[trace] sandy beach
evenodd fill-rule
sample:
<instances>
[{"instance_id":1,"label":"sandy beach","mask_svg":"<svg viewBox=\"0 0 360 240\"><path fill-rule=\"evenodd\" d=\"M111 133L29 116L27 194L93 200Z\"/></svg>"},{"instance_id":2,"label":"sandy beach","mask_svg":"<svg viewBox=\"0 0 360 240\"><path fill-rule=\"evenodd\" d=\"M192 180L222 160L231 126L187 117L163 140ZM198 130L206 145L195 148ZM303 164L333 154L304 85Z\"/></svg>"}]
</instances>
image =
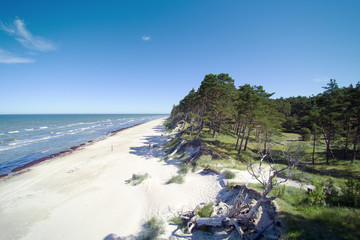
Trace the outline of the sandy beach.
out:
<instances>
[{"instance_id":1,"label":"sandy beach","mask_svg":"<svg viewBox=\"0 0 360 240\"><path fill-rule=\"evenodd\" d=\"M166 221L179 211L192 209L200 203L214 201L221 188L217 180L217 176L203 176L197 173L188 173L184 184L165 184L171 177L177 174L176 162L169 162L160 161L164 154L160 148L152 146L165 143L167 138L163 133L164 129L163 124L164 119L158 119L120 132L103 140L81 148L69 154L41 163L13 176L0 179L0 225L1 239L112 239L119 237L135 236L140 233L143 222L156 215ZM136 186L125 183L133 174L148 173L150 177L141 184ZM162 236L166 239L174 235L175 226L166 224L166 233Z\"/></svg>"}]
</instances>

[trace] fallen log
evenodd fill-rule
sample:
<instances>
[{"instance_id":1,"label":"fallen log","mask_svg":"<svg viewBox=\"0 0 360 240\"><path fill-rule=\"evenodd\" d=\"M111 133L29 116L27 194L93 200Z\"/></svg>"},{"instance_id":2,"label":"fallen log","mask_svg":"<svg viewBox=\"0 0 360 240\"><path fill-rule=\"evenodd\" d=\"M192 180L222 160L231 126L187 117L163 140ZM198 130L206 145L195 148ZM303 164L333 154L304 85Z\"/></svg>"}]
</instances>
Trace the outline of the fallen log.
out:
<instances>
[{"instance_id":1,"label":"fallen log","mask_svg":"<svg viewBox=\"0 0 360 240\"><path fill-rule=\"evenodd\" d=\"M233 218L229 218L229 217L222 215L217 215L212 217L206 218L199 218L195 219L197 228L198 227L204 226L219 227L223 227L234 226L234 222L235 222L255 231L259 231L257 227L255 226L253 222L246 222L245 219L246 216L237 216Z\"/></svg>"},{"instance_id":2,"label":"fallen log","mask_svg":"<svg viewBox=\"0 0 360 240\"><path fill-rule=\"evenodd\" d=\"M259 231L258 232L253 238L252 240L256 240L260 238L260 237L269 227L275 223L276 222L272 222L265 227ZM275 235L275 239L278 239L277 235L276 237Z\"/></svg>"},{"instance_id":3,"label":"fallen log","mask_svg":"<svg viewBox=\"0 0 360 240\"><path fill-rule=\"evenodd\" d=\"M241 238L242 239L244 239L244 232L243 231L237 223L236 221L232 220L231 221L231 222L235 227Z\"/></svg>"},{"instance_id":4,"label":"fallen log","mask_svg":"<svg viewBox=\"0 0 360 240\"><path fill-rule=\"evenodd\" d=\"M216 173L214 174L220 175L220 172L214 169L210 168L204 168L202 172L206 174L208 174L209 172Z\"/></svg>"},{"instance_id":5,"label":"fallen log","mask_svg":"<svg viewBox=\"0 0 360 240\"><path fill-rule=\"evenodd\" d=\"M213 217L207 218L198 218L196 221L197 226L200 227L205 225L206 226L218 227L225 226L229 226L229 219L224 216L218 216L218 215Z\"/></svg>"}]
</instances>

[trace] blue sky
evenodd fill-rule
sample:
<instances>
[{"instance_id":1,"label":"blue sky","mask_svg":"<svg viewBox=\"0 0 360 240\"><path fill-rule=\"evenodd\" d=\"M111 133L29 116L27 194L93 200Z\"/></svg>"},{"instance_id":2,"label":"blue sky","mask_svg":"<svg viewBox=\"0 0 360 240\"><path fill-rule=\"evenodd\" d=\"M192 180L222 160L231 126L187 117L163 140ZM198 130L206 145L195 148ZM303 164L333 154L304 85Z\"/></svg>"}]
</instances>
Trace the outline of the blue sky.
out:
<instances>
[{"instance_id":1,"label":"blue sky","mask_svg":"<svg viewBox=\"0 0 360 240\"><path fill-rule=\"evenodd\" d=\"M0 3L0 113L166 113L193 88L197 89L207 73L229 73L235 80L237 86L245 84L262 85L267 92L275 92L275 97L308 96L321 92L330 78L335 78L341 87L356 84L360 79L360 1L339 0L309 1L293 1L197 0L170 0L65 1L25 1L13 0Z\"/></svg>"}]
</instances>

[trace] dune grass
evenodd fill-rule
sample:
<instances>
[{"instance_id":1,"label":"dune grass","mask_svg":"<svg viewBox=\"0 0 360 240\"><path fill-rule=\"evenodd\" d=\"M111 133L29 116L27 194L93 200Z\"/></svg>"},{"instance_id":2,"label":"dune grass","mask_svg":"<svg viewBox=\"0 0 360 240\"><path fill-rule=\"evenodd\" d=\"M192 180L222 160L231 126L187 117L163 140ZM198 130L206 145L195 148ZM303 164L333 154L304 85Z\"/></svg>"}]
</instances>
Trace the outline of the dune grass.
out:
<instances>
[{"instance_id":1,"label":"dune grass","mask_svg":"<svg viewBox=\"0 0 360 240\"><path fill-rule=\"evenodd\" d=\"M180 184L184 183L185 179L184 181L184 176L181 174L180 174L173 176L171 179L170 178L166 184L170 184L175 183Z\"/></svg>"},{"instance_id":2,"label":"dune grass","mask_svg":"<svg viewBox=\"0 0 360 240\"><path fill-rule=\"evenodd\" d=\"M149 178L149 174L147 173L143 173L145 174L133 174L132 178L130 178L127 182L127 184L130 184L134 186L141 184L142 182L148 178Z\"/></svg>"},{"instance_id":3,"label":"dune grass","mask_svg":"<svg viewBox=\"0 0 360 240\"><path fill-rule=\"evenodd\" d=\"M197 210L196 213L202 218L209 218L213 212L214 203L211 203L207 204Z\"/></svg>"},{"instance_id":4,"label":"dune grass","mask_svg":"<svg viewBox=\"0 0 360 240\"><path fill-rule=\"evenodd\" d=\"M234 179L236 175L234 172L227 170L224 172L224 175L225 179Z\"/></svg>"},{"instance_id":5,"label":"dune grass","mask_svg":"<svg viewBox=\"0 0 360 240\"><path fill-rule=\"evenodd\" d=\"M164 222L160 219L154 216L144 224L142 232L140 234L139 239L146 240L152 240L156 239L162 234L165 232Z\"/></svg>"}]
</instances>

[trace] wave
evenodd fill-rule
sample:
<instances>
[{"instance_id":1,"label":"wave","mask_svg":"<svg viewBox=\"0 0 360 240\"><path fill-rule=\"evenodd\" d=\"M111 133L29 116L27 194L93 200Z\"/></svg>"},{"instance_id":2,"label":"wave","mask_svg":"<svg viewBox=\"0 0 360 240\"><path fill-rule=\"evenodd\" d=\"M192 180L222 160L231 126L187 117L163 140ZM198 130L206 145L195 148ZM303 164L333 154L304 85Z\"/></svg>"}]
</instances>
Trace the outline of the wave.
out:
<instances>
[{"instance_id":1,"label":"wave","mask_svg":"<svg viewBox=\"0 0 360 240\"><path fill-rule=\"evenodd\" d=\"M24 155L31 154L36 158L59 151L58 149L74 146L92 139L95 141L106 138L111 132L139 123L149 120L154 118L135 118L129 117L124 118L120 117L112 119L106 117L101 119L97 118L85 119L77 119L77 121L70 121L66 118L65 121L57 122L50 121L51 119L47 122L41 122L40 125L34 125L34 121L27 124L23 124L16 127L9 125L0 132L0 172L4 172L1 168L6 165L9 169L17 166L18 163L13 162L13 167L9 167L11 162ZM9 159L9 164L4 162ZM11 131L14 134L7 134ZM16 128L20 131L15 131Z\"/></svg>"},{"instance_id":2,"label":"wave","mask_svg":"<svg viewBox=\"0 0 360 240\"><path fill-rule=\"evenodd\" d=\"M15 141L17 142L12 142L7 145L8 146L0 147L0 152L3 151L17 148L24 147L29 145L38 143L43 142L50 139L55 138L61 137L63 135L57 135L53 136L49 136L41 138L35 139L25 140L9 139L5 139L5 141Z\"/></svg>"},{"instance_id":3,"label":"wave","mask_svg":"<svg viewBox=\"0 0 360 240\"><path fill-rule=\"evenodd\" d=\"M12 146L8 146L0 147L0 152L13 149L18 148L23 146L21 145L16 145Z\"/></svg>"},{"instance_id":4,"label":"wave","mask_svg":"<svg viewBox=\"0 0 360 240\"><path fill-rule=\"evenodd\" d=\"M19 131L9 131L8 134L12 134L19 133Z\"/></svg>"}]
</instances>

